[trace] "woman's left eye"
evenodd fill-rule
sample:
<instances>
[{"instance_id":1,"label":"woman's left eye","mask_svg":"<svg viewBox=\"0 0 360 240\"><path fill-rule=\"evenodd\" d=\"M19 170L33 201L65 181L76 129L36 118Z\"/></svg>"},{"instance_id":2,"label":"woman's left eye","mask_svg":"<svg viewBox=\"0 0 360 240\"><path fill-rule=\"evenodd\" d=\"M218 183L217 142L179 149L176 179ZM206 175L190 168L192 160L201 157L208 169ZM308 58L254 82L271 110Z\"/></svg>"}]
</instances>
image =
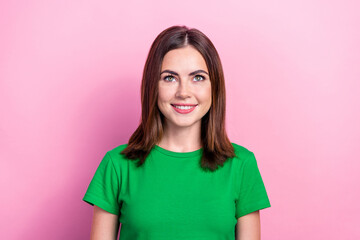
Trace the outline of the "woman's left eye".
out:
<instances>
[{"instance_id":1,"label":"woman's left eye","mask_svg":"<svg viewBox=\"0 0 360 240\"><path fill-rule=\"evenodd\" d=\"M205 77L201 75L196 75L195 78L197 81L201 81L205 79Z\"/></svg>"}]
</instances>

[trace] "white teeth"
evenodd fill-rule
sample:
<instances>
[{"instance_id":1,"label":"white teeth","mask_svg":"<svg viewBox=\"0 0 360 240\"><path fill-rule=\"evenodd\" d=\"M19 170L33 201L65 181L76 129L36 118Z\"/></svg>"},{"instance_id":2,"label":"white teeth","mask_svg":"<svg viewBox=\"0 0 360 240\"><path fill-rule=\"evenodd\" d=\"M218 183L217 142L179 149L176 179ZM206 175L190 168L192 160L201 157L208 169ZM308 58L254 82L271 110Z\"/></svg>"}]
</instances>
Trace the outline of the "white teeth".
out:
<instances>
[{"instance_id":1,"label":"white teeth","mask_svg":"<svg viewBox=\"0 0 360 240\"><path fill-rule=\"evenodd\" d=\"M178 106L174 105L176 108L185 110L186 109L190 109L196 106Z\"/></svg>"}]
</instances>

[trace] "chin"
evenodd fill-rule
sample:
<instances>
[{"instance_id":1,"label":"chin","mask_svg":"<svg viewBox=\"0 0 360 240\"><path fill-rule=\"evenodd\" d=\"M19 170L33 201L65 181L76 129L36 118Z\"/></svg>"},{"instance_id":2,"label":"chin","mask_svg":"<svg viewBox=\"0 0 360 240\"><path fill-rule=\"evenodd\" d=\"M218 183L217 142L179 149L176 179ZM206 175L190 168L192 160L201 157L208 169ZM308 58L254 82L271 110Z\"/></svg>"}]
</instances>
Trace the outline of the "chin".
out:
<instances>
[{"instance_id":1,"label":"chin","mask_svg":"<svg viewBox=\"0 0 360 240\"><path fill-rule=\"evenodd\" d=\"M187 121L185 122L172 122L173 125L180 127L190 127L197 124L197 121Z\"/></svg>"}]
</instances>

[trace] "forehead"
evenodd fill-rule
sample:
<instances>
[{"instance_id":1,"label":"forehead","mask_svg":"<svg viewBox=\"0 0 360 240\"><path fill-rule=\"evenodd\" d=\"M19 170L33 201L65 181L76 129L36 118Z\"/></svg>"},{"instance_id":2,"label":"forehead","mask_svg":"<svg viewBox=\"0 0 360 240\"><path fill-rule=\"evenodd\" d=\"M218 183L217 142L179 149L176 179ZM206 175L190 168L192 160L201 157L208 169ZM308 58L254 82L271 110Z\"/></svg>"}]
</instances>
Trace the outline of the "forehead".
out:
<instances>
[{"instance_id":1,"label":"forehead","mask_svg":"<svg viewBox=\"0 0 360 240\"><path fill-rule=\"evenodd\" d=\"M161 70L173 68L173 70L178 69L179 71L182 70L186 71L187 70L191 71L195 69L195 70L202 69L207 71L206 61L205 60L201 54L197 49L190 45L187 46L182 48L172 50L166 53L163 59L162 66Z\"/></svg>"}]
</instances>

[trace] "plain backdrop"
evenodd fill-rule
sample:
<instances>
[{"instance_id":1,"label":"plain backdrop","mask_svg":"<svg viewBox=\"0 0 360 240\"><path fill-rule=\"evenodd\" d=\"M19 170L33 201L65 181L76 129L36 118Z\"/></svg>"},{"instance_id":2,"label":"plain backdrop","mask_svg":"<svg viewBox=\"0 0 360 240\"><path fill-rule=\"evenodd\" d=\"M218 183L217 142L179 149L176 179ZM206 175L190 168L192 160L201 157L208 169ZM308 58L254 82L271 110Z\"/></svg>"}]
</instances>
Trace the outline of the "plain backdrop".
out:
<instances>
[{"instance_id":1,"label":"plain backdrop","mask_svg":"<svg viewBox=\"0 0 360 240\"><path fill-rule=\"evenodd\" d=\"M142 72L151 43L162 30L173 25L184 25L201 30L211 39L220 54L225 74L227 101L226 126L230 140L254 152L267 190L272 207L261 211L262 239L279 240L328 239L360 239L359 217L360 103L360 32L359 1L282 0L272 1L261 0L249 1L95 1L50 1L35 0L31 1L0 1L0 235L0 239L89 239L93 207L81 200L97 167L106 151L126 142L138 125L140 118L140 88Z\"/></svg>"}]
</instances>

